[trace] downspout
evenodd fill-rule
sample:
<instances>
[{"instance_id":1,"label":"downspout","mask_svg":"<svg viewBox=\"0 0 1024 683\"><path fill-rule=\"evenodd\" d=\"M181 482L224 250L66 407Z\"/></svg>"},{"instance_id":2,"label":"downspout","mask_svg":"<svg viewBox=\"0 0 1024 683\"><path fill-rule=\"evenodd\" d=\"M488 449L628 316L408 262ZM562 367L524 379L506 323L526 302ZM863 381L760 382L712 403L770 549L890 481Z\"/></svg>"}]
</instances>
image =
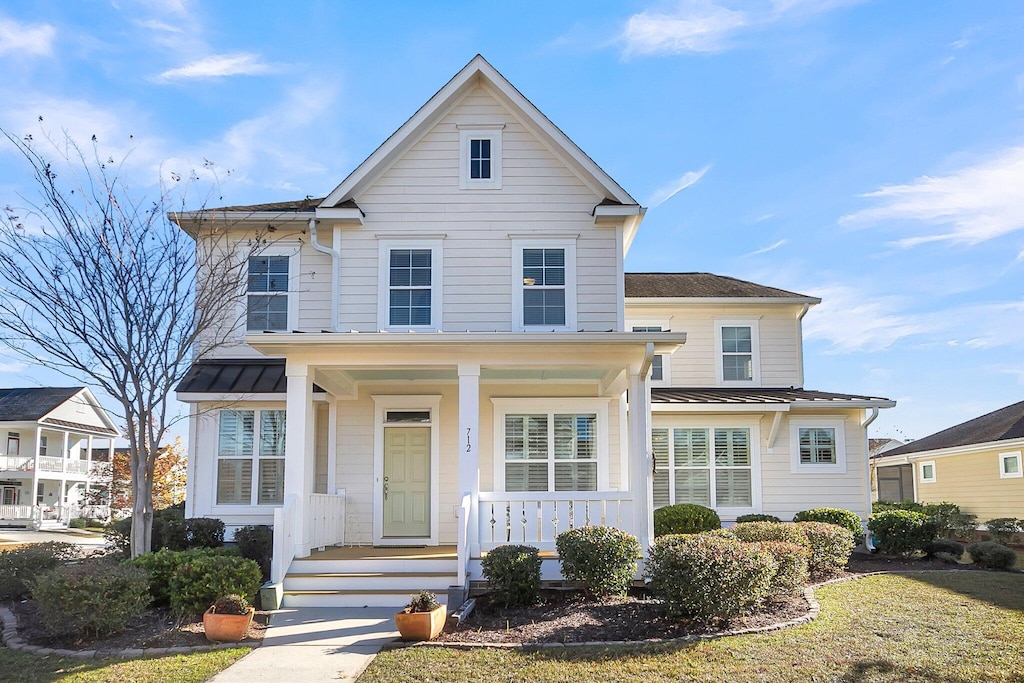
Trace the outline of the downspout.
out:
<instances>
[{"instance_id":1,"label":"downspout","mask_svg":"<svg viewBox=\"0 0 1024 683\"><path fill-rule=\"evenodd\" d=\"M871 414L862 423L864 434L866 485L866 501L867 505L866 510L869 517L872 510L871 481L871 469L869 445L868 432L868 427L879 416L879 407L871 407ZM871 552L875 551L871 532L865 528L864 546Z\"/></svg>"},{"instance_id":2,"label":"downspout","mask_svg":"<svg viewBox=\"0 0 1024 683\"><path fill-rule=\"evenodd\" d=\"M318 235L316 225L317 221L314 217L309 220L310 244L316 251L330 255L332 259L331 286L331 327L332 331L337 332L339 323L338 306L340 279L340 260L341 256L340 251L336 248L329 248L321 244L318 239Z\"/></svg>"},{"instance_id":3,"label":"downspout","mask_svg":"<svg viewBox=\"0 0 1024 683\"><path fill-rule=\"evenodd\" d=\"M797 323L798 327L797 332L797 338L800 342L798 346L798 350L799 358L798 357L800 376L800 387L804 387L804 360L803 347L802 324L803 319L810 309L810 304L805 302L802 307L802 309L797 318Z\"/></svg>"},{"instance_id":4,"label":"downspout","mask_svg":"<svg viewBox=\"0 0 1024 683\"><path fill-rule=\"evenodd\" d=\"M639 374L641 381L645 379L653 362L654 352L654 342L647 342L645 346L645 355L640 367Z\"/></svg>"}]
</instances>

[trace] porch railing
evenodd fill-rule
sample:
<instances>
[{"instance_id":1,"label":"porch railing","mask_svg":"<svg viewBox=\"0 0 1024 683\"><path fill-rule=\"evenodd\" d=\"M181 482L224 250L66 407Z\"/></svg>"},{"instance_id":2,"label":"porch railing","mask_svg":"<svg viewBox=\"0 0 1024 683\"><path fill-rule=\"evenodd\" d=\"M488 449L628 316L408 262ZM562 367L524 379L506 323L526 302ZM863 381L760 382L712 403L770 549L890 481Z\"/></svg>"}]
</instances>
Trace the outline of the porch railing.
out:
<instances>
[{"instance_id":1,"label":"porch railing","mask_svg":"<svg viewBox=\"0 0 1024 683\"><path fill-rule=\"evenodd\" d=\"M296 494L290 494L286 498L283 506L274 510L273 554L271 568L271 581L276 584L281 584L295 554L295 543L296 529L298 518L296 504Z\"/></svg>"},{"instance_id":2,"label":"porch railing","mask_svg":"<svg viewBox=\"0 0 1024 683\"><path fill-rule=\"evenodd\" d=\"M77 474L88 474L89 472L90 462L86 460L78 460L70 459L66 461L66 472Z\"/></svg>"},{"instance_id":3,"label":"porch railing","mask_svg":"<svg viewBox=\"0 0 1024 683\"><path fill-rule=\"evenodd\" d=\"M458 535L457 558L458 568L457 586L467 586L468 565L470 557L470 551L468 542L469 536L469 521L471 506L471 497L470 493L465 493L462 497L457 513Z\"/></svg>"},{"instance_id":4,"label":"porch railing","mask_svg":"<svg viewBox=\"0 0 1024 683\"><path fill-rule=\"evenodd\" d=\"M510 543L531 545L542 550L554 550L557 534L573 528L602 525L623 528L632 521L632 501L630 492L618 491L602 492L480 492L479 535L482 552Z\"/></svg>"},{"instance_id":5,"label":"porch railing","mask_svg":"<svg viewBox=\"0 0 1024 683\"><path fill-rule=\"evenodd\" d=\"M34 467L34 461L32 457L10 456L0 456L0 471L33 471Z\"/></svg>"},{"instance_id":6,"label":"porch railing","mask_svg":"<svg viewBox=\"0 0 1024 683\"><path fill-rule=\"evenodd\" d=\"M35 519L35 506L29 505L9 505L0 505L0 519L12 521L30 521Z\"/></svg>"},{"instance_id":7,"label":"porch railing","mask_svg":"<svg viewBox=\"0 0 1024 683\"><path fill-rule=\"evenodd\" d=\"M339 489L337 494L311 494L308 499L309 503L309 517L311 533L311 548L323 548L330 545L344 544L345 540L345 521L346 497L344 489Z\"/></svg>"},{"instance_id":8,"label":"porch railing","mask_svg":"<svg viewBox=\"0 0 1024 683\"><path fill-rule=\"evenodd\" d=\"M39 470L45 472L55 472L59 473L64 471L64 458L47 456L39 456L38 461Z\"/></svg>"}]
</instances>

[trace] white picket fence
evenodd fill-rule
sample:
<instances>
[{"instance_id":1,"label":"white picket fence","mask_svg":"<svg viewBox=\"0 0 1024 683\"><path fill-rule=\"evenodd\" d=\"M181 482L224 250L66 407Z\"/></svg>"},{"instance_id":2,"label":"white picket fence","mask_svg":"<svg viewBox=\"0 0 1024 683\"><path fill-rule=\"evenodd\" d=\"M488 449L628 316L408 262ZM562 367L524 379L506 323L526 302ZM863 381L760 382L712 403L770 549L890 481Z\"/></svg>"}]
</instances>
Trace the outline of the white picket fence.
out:
<instances>
[{"instance_id":1,"label":"white picket fence","mask_svg":"<svg viewBox=\"0 0 1024 683\"><path fill-rule=\"evenodd\" d=\"M614 491L610 492L480 492L479 535L481 551L485 551L507 544L526 544L545 550L554 550L557 534L573 528L602 525L622 528L632 521L632 500L628 492Z\"/></svg>"}]
</instances>

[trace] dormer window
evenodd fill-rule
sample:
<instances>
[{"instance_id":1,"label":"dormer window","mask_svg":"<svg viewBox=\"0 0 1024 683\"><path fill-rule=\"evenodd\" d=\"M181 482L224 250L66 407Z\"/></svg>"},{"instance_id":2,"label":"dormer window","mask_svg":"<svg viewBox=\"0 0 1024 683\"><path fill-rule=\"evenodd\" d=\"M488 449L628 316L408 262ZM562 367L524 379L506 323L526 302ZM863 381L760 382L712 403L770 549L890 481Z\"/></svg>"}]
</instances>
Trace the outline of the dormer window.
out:
<instances>
[{"instance_id":1,"label":"dormer window","mask_svg":"<svg viewBox=\"0 0 1024 683\"><path fill-rule=\"evenodd\" d=\"M459 163L460 189L501 189L502 161L502 131L504 123L496 124L458 124L460 135L460 159Z\"/></svg>"}]
</instances>

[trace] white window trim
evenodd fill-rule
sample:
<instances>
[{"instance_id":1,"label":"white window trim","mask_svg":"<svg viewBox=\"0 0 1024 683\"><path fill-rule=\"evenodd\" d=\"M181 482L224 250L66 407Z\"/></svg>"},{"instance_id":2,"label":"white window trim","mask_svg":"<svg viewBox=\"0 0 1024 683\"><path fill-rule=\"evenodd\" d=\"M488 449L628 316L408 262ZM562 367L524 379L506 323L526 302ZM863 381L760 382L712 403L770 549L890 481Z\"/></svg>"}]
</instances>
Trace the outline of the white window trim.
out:
<instances>
[{"instance_id":1,"label":"white window trim","mask_svg":"<svg viewBox=\"0 0 1024 683\"><path fill-rule=\"evenodd\" d=\"M497 492L505 492L505 416L511 414L550 414L555 413L574 414L593 413L597 415L596 437L597 441L597 491L607 491L609 486L609 455L608 451L609 433L609 399L564 397L566 398L491 398L494 407L493 420L493 490ZM563 491L554 493L570 495L575 492ZM585 497L587 492L579 492L580 496Z\"/></svg>"},{"instance_id":2,"label":"white window trim","mask_svg":"<svg viewBox=\"0 0 1024 683\"><path fill-rule=\"evenodd\" d=\"M529 238L512 238L512 281L513 331L552 331L573 332L577 331L577 281L576 258L576 238L539 239ZM523 253L525 249L563 249L565 258L565 325L561 326L532 325L526 326L523 320L523 303L524 295L523 272Z\"/></svg>"},{"instance_id":3,"label":"white window trim","mask_svg":"<svg viewBox=\"0 0 1024 683\"><path fill-rule=\"evenodd\" d=\"M210 514L230 515L263 514L270 512L275 508L281 507L284 503L258 504L259 466L259 442L262 411L286 411L285 403L252 405L242 404L217 408L213 412L216 417L209 422L212 427L212 446L213 456L211 460L212 470L210 474L212 485L210 489ZM254 411L253 455L249 458L253 461L253 467L250 497L250 503L218 503L219 461L222 459L219 454L220 415L223 410L242 411ZM245 459L227 457L223 459ZM287 471L287 461L285 457L285 468ZM268 457L262 459L276 459Z\"/></svg>"},{"instance_id":4,"label":"white window trim","mask_svg":"<svg viewBox=\"0 0 1024 683\"><path fill-rule=\"evenodd\" d=\"M790 441L791 463L790 470L792 474L847 474L847 454L845 442L845 421L837 418L824 418L803 417L790 419ZM800 462L799 432L800 428L833 428L835 436L836 464L825 464L821 463L807 464Z\"/></svg>"},{"instance_id":5,"label":"white window trim","mask_svg":"<svg viewBox=\"0 0 1024 683\"><path fill-rule=\"evenodd\" d=\"M1024 469L1022 469L1022 451L1009 452L999 453L998 459L1000 478L1006 479L1009 478L1020 478L1024 477ZM1017 473L1005 473L1004 461L1015 458L1017 462Z\"/></svg>"},{"instance_id":6,"label":"white window trim","mask_svg":"<svg viewBox=\"0 0 1024 683\"><path fill-rule=\"evenodd\" d=\"M288 327L286 331L297 330L299 326L299 289L298 284L300 280L300 246L274 246L261 249L256 257L270 257L285 256L289 258L288 269L288 289L286 294L288 310ZM249 331L247 325L248 315L248 297L250 293L248 289L248 261L246 261L246 277L243 282L244 294L242 298L242 304L241 325L245 333L257 333L261 330ZM253 295L260 295L260 292L252 292Z\"/></svg>"},{"instance_id":7,"label":"white window trim","mask_svg":"<svg viewBox=\"0 0 1024 683\"><path fill-rule=\"evenodd\" d=\"M502 188L502 130L506 124L502 123L456 124L460 134L459 157L459 188L465 190L493 190ZM470 178L470 166L469 161L470 141L474 139L488 139L491 143L491 178L485 179L476 179Z\"/></svg>"},{"instance_id":8,"label":"white window trim","mask_svg":"<svg viewBox=\"0 0 1024 683\"><path fill-rule=\"evenodd\" d=\"M443 239L434 239L401 238L403 239L378 239L378 329L386 331L441 331L443 322L442 302L443 298ZM429 325L421 326L390 326L390 252L395 249L431 249L431 321Z\"/></svg>"},{"instance_id":9,"label":"white window trim","mask_svg":"<svg viewBox=\"0 0 1024 683\"><path fill-rule=\"evenodd\" d=\"M759 342L759 317L751 318L714 318L715 363L716 381L717 386L761 387L761 372ZM751 334L752 380L724 380L722 340L722 327L750 327Z\"/></svg>"},{"instance_id":10,"label":"white window trim","mask_svg":"<svg viewBox=\"0 0 1024 683\"><path fill-rule=\"evenodd\" d=\"M627 318L626 323L626 331L632 331L633 327L659 327L666 332L671 331L671 317L663 318ZM657 380L653 379L653 373L650 382L653 387L667 387L672 386L671 364L672 354L656 354L662 357L662 380Z\"/></svg>"},{"instance_id":11,"label":"white window trim","mask_svg":"<svg viewBox=\"0 0 1024 683\"><path fill-rule=\"evenodd\" d=\"M935 460L918 462L918 472L919 474L918 479L920 483L936 483L936 471ZM932 470L932 475L929 479L924 476L924 466L931 466Z\"/></svg>"}]
</instances>

